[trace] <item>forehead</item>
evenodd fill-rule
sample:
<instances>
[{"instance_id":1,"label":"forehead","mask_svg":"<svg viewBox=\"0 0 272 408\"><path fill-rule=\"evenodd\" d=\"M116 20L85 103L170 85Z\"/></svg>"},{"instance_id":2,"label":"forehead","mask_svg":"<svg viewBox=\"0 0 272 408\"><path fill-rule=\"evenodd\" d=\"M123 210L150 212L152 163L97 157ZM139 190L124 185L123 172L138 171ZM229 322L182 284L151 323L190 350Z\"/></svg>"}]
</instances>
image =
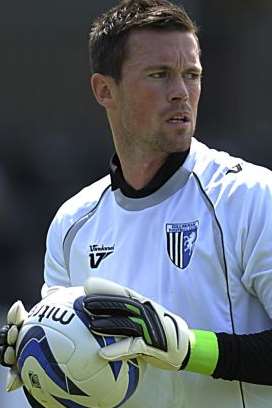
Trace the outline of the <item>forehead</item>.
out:
<instances>
[{"instance_id":1,"label":"forehead","mask_svg":"<svg viewBox=\"0 0 272 408\"><path fill-rule=\"evenodd\" d=\"M190 32L174 31L152 30L146 30L132 31L128 40L128 53L127 58L124 63L124 68L141 67L148 65L160 65L176 63L187 64L200 65L200 52L198 42L194 34Z\"/></svg>"}]
</instances>

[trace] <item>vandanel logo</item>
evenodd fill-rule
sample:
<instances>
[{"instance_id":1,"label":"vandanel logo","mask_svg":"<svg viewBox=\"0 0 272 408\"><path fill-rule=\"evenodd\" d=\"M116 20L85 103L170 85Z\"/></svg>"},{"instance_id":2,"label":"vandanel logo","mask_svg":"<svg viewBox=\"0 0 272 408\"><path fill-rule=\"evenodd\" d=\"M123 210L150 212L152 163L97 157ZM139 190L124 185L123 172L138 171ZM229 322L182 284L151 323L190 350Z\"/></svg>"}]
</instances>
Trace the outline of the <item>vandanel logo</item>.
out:
<instances>
[{"instance_id":1,"label":"vandanel logo","mask_svg":"<svg viewBox=\"0 0 272 408\"><path fill-rule=\"evenodd\" d=\"M89 255L90 259L90 266L92 269L97 268L98 268L101 262L110 255L114 252L114 245L112 246L107 246L95 244L91 245L90 246L90 251Z\"/></svg>"}]
</instances>

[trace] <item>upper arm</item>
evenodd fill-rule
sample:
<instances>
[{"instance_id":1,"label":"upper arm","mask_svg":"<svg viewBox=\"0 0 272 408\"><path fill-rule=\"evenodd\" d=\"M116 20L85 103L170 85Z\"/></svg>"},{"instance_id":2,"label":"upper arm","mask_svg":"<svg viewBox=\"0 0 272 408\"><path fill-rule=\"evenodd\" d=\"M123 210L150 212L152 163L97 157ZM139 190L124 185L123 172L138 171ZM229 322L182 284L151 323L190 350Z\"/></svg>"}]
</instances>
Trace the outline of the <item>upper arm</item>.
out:
<instances>
[{"instance_id":1,"label":"upper arm","mask_svg":"<svg viewBox=\"0 0 272 408\"><path fill-rule=\"evenodd\" d=\"M264 307L270 318L272 318L272 219L271 215L272 207L272 186L267 185L265 188L255 190L254 195L253 202L247 214L247 227L245 231L242 247L243 252L242 257L243 274L242 281L248 291L258 298Z\"/></svg>"},{"instance_id":2,"label":"upper arm","mask_svg":"<svg viewBox=\"0 0 272 408\"><path fill-rule=\"evenodd\" d=\"M63 244L64 234L62 222L61 217L57 215L53 220L49 228L47 236L46 245L46 251L44 263L44 281L46 286L44 286L43 291L45 294L45 287L60 286L70 286L70 281L68 271L64 261Z\"/></svg>"}]
</instances>

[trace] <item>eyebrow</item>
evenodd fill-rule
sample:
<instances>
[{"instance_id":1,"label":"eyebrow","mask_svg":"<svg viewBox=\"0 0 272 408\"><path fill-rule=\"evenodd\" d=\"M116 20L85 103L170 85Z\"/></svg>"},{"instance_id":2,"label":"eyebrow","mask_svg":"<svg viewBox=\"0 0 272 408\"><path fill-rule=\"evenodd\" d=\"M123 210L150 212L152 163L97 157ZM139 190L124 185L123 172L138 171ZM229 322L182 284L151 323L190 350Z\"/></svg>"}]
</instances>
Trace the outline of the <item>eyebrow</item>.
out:
<instances>
[{"instance_id":1,"label":"eyebrow","mask_svg":"<svg viewBox=\"0 0 272 408\"><path fill-rule=\"evenodd\" d=\"M172 66L171 65L167 65L163 64L161 65L157 64L159 65L152 65L145 68L144 69L145 73L146 72L154 70L171 70L172 68ZM202 72L202 68L201 68L197 65L193 65L193 64L184 70L186 70L186 71L190 70L194 70L200 72Z\"/></svg>"},{"instance_id":2,"label":"eyebrow","mask_svg":"<svg viewBox=\"0 0 272 408\"><path fill-rule=\"evenodd\" d=\"M144 69L145 71L158 70L169 70L170 68L170 66L168 65L152 65L150 66L149 66Z\"/></svg>"}]
</instances>

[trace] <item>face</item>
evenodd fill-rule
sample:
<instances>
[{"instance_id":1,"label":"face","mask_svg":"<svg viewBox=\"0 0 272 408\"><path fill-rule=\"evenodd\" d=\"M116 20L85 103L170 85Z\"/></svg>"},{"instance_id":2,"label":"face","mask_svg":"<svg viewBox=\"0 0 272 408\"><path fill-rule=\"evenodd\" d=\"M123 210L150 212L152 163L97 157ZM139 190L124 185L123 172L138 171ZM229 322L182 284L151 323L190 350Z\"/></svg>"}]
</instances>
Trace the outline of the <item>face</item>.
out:
<instances>
[{"instance_id":1,"label":"face","mask_svg":"<svg viewBox=\"0 0 272 408\"><path fill-rule=\"evenodd\" d=\"M195 131L198 105L201 88L201 68L198 43L193 33L176 31L161 31L144 30L131 33L128 43L128 56L123 65L121 81L114 87L114 107L111 113L110 118L116 144L123 143L128 150L150 154L155 153L172 153L186 150L190 147L191 139Z\"/></svg>"}]
</instances>

